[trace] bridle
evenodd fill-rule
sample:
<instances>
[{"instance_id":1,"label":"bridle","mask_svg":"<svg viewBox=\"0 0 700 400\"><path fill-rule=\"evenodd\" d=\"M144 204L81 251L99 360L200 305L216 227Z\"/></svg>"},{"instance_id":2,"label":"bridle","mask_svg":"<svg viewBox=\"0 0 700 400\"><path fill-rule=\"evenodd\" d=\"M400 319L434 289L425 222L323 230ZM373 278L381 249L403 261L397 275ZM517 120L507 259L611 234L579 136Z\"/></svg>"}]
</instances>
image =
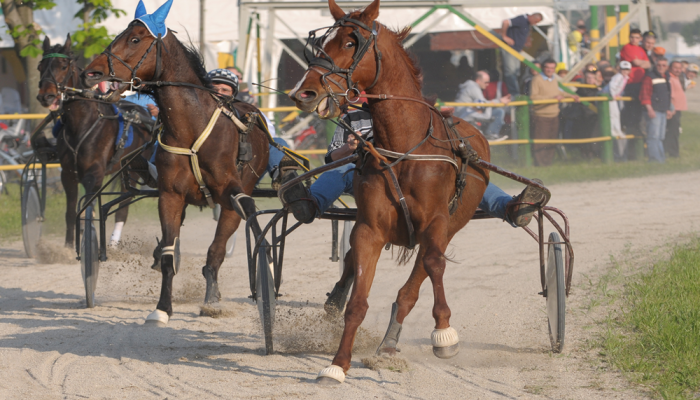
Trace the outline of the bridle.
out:
<instances>
[{"instance_id":1,"label":"bridle","mask_svg":"<svg viewBox=\"0 0 700 400\"><path fill-rule=\"evenodd\" d=\"M353 73L370 48L374 47L377 69L373 82L365 90L369 89L376 85L381 71L381 63L382 55L378 48L377 41L380 26L373 20L371 28L362 22L347 15L336 21L334 25L310 31L304 50L304 55L308 64L309 68L319 72L326 92L340 109L340 103L337 96L346 97L349 101L359 99L361 91L352 79ZM356 49L352 58L353 62L348 68L340 68L323 48L323 44L333 31L342 27L354 28L352 34L357 41ZM336 85L339 89L343 90L342 86L329 76L336 75L346 81L346 89L344 93L338 93L333 91L330 86L329 81ZM315 52L310 60L306 51L306 46L310 46ZM360 28L370 33L369 38L365 38L361 33ZM326 29L322 36L317 37L316 32ZM316 68L322 68L328 72L320 71Z\"/></svg>"},{"instance_id":2,"label":"bridle","mask_svg":"<svg viewBox=\"0 0 700 400\"><path fill-rule=\"evenodd\" d=\"M152 81L154 81L162 74L162 50L164 47L163 39L160 33L155 40L153 40L138 62L133 68L119 56L115 55L112 51L113 44L124 34L125 30L122 34L118 35L102 53L107 57L109 70L109 75L111 80L116 80L116 75L114 70L113 59L115 59L127 68L131 73L131 79L129 82L132 91L141 89L144 83L144 81L136 76L138 70L142 65L155 46L156 50L156 66ZM135 20L134 22L130 23L127 29L137 23Z\"/></svg>"},{"instance_id":3,"label":"bridle","mask_svg":"<svg viewBox=\"0 0 700 400\"><path fill-rule=\"evenodd\" d=\"M68 55L60 53L50 53L44 55L41 60L42 62L46 59L50 59L48 65L40 77L39 85L40 89L43 82L48 82L55 85L57 91L60 95L60 103L62 104L65 98L65 93L67 86L66 86L72 75L75 75L74 62L73 58ZM60 83L58 81L53 71L53 63L56 58L63 58L68 60L68 71Z\"/></svg>"}]
</instances>

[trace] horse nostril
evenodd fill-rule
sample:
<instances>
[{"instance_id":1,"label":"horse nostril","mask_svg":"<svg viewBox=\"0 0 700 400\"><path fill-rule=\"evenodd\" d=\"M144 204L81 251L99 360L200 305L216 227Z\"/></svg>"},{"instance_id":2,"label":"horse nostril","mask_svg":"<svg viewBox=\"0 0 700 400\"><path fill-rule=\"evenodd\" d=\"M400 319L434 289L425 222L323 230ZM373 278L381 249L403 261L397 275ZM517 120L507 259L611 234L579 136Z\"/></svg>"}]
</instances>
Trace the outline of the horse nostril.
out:
<instances>
[{"instance_id":1,"label":"horse nostril","mask_svg":"<svg viewBox=\"0 0 700 400\"><path fill-rule=\"evenodd\" d=\"M300 100L305 101L309 101L313 100L317 97L317 93L313 91L309 90L305 90L307 91L302 91L297 94L297 96Z\"/></svg>"}]
</instances>

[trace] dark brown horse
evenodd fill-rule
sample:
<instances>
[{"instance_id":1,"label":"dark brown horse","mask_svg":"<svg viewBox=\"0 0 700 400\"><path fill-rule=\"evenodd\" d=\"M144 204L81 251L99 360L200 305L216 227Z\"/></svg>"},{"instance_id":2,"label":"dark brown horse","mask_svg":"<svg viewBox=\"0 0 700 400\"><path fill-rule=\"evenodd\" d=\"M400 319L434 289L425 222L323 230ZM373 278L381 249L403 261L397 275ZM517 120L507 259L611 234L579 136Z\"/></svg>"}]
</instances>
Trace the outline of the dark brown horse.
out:
<instances>
[{"instance_id":1,"label":"dark brown horse","mask_svg":"<svg viewBox=\"0 0 700 400\"><path fill-rule=\"evenodd\" d=\"M79 78L81 71L77 65L71 50L71 39L69 35L64 45L59 44L51 46L49 38L45 38L43 45L44 58L38 66L41 76L38 100L56 116L60 116L63 127L57 139L57 153L62 167L61 179L67 198L65 247L73 247L78 197L78 184L81 182L87 193L95 193L102 185L105 176L117 171L121 165L115 157L117 150L116 141L119 134L119 123L112 107L108 102L66 97L65 87L84 89ZM150 131L141 124L134 124L134 137L132 143L122 151L124 155L150 141ZM112 237L113 242L118 242L122 227L127 220L128 206L115 212L115 231ZM150 119L144 109L143 118Z\"/></svg>"},{"instance_id":2,"label":"dark brown horse","mask_svg":"<svg viewBox=\"0 0 700 400\"><path fill-rule=\"evenodd\" d=\"M239 171L236 166L239 153L239 129L232 119L222 114L215 121L211 117L222 108L221 99L213 95L202 61L197 51L182 44L171 30L164 38L154 37L140 21L134 21L112 43L105 52L97 57L85 70L83 77L88 87L103 81L134 82L143 81L143 86L151 90L160 110L160 117L165 127L156 156L158 176L159 201L158 205L163 237L161 243L163 254L160 258L162 285L157 309L146 320L163 326L173 313L171 300L173 279L179 264L179 239L182 212L186 203L206 207L209 203L205 194L210 192L212 201L223 206L214 241L209 248L203 273L207 281L206 303L217 301L220 297L217 281L219 268L224 259L227 241L238 227L242 216L247 217L255 212L255 202L249 197L259 176L264 173L268 158L268 138L259 126L253 124L247 136L252 148L253 159ZM189 151L211 122L214 126L210 135L196 152L203 185L199 185L191 164L191 156L164 151L164 145ZM241 115L251 112L260 112L252 106L235 103ZM146 82L160 81L160 86ZM254 222L256 233L261 231Z\"/></svg>"},{"instance_id":3,"label":"dark brown horse","mask_svg":"<svg viewBox=\"0 0 700 400\"><path fill-rule=\"evenodd\" d=\"M454 145L460 140L451 137L441 115L423 100L420 71L401 45L410 29L395 32L375 21L379 13L379 0L375 0L364 10L346 14L333 0L329 0L330 12L337 22L327 33L315 42L317 52L304 77L289 95L299 108L308 112L317 111L321 117L330 118L338 116L348 97L355 98L362 90L366 91L374 123L374 147L405 154L418 145L413 154L449 156L462 164ZM448 204L455 194L457 171L450 163L442 161L409 161L398 162L393 169L408 206L411 223L415 229L415 241L419 246L416 262L408 281L398 293L389 329L380 351L394 352L402 322L417 302L421 283L429 277L433 285L435 330L431 337L435 355L445 358L453 356L458 352L458 334L449 324L451 313L445 298L443 276L446 266L445 250L454 235L470 221L481 199L488 181L488 172L469 166L464 190L458 207L451 216ZM345 261L353 270L346 270L341 282L354 272L354 284L345 315L345 327L338 351L330 366L321 371L318 380L322 383L341 383L350 366L351 352L357 329L365 317L368 306L367 300L381 251L386 244L410 247L412 240L392 177L376 156L369 155L368 160L354 178L354 192L358 210L357 221L350 238L352 248ZM464 121L457 120L456 128L481 159L488 161L490 156L487 141L479 131ZM434 133L421 145L433 124Z\"/></svg>"}]
</instances>

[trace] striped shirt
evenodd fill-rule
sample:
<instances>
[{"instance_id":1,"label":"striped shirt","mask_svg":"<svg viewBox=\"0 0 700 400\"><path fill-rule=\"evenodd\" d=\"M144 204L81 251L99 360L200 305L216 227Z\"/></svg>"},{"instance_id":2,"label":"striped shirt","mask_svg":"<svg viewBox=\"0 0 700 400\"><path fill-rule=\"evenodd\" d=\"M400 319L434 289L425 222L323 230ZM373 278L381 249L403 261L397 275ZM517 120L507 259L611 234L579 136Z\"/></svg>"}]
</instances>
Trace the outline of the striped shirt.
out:
<instances>
[{"instance_id":1,"label":"striped shirt","mask_svg":"<svg viewBox=\"0 0 700 400\"><path fill-rule=\"evenodd\" d=\"M371 114L366 111L353 109L343 116L342 118L346 123L352 127L355 132L359 131L363 138L368 141L372 141L373 137ZM347 141L350 134L347 130L340 126L337 126L335 130L333 138L328 148L328 151L325 156L325 162L328 163L333 162L331 155L332 152L342 147Z\"/></svg>"}]
</instances>

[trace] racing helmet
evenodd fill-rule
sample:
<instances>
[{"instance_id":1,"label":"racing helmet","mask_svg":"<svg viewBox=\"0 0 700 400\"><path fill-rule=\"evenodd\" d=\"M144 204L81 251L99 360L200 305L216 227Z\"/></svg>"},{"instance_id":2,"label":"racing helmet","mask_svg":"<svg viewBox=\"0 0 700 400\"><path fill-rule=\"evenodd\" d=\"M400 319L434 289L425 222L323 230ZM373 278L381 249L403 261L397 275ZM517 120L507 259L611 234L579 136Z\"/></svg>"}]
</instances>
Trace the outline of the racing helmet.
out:
<instances>
[{"instance_id":1,"label":"racing helmet","mask_svg":"<svg viewBox=\"0 0 700 400\"><path fill-rule=\"evenodd\" d=\"M233 91L233 96L237 95L239 87L238 77L230 71L226 69L215 69L207 72L207 77L215 84L223 84L227 85L231 87Z\"/></svg>"}]
</instances>

